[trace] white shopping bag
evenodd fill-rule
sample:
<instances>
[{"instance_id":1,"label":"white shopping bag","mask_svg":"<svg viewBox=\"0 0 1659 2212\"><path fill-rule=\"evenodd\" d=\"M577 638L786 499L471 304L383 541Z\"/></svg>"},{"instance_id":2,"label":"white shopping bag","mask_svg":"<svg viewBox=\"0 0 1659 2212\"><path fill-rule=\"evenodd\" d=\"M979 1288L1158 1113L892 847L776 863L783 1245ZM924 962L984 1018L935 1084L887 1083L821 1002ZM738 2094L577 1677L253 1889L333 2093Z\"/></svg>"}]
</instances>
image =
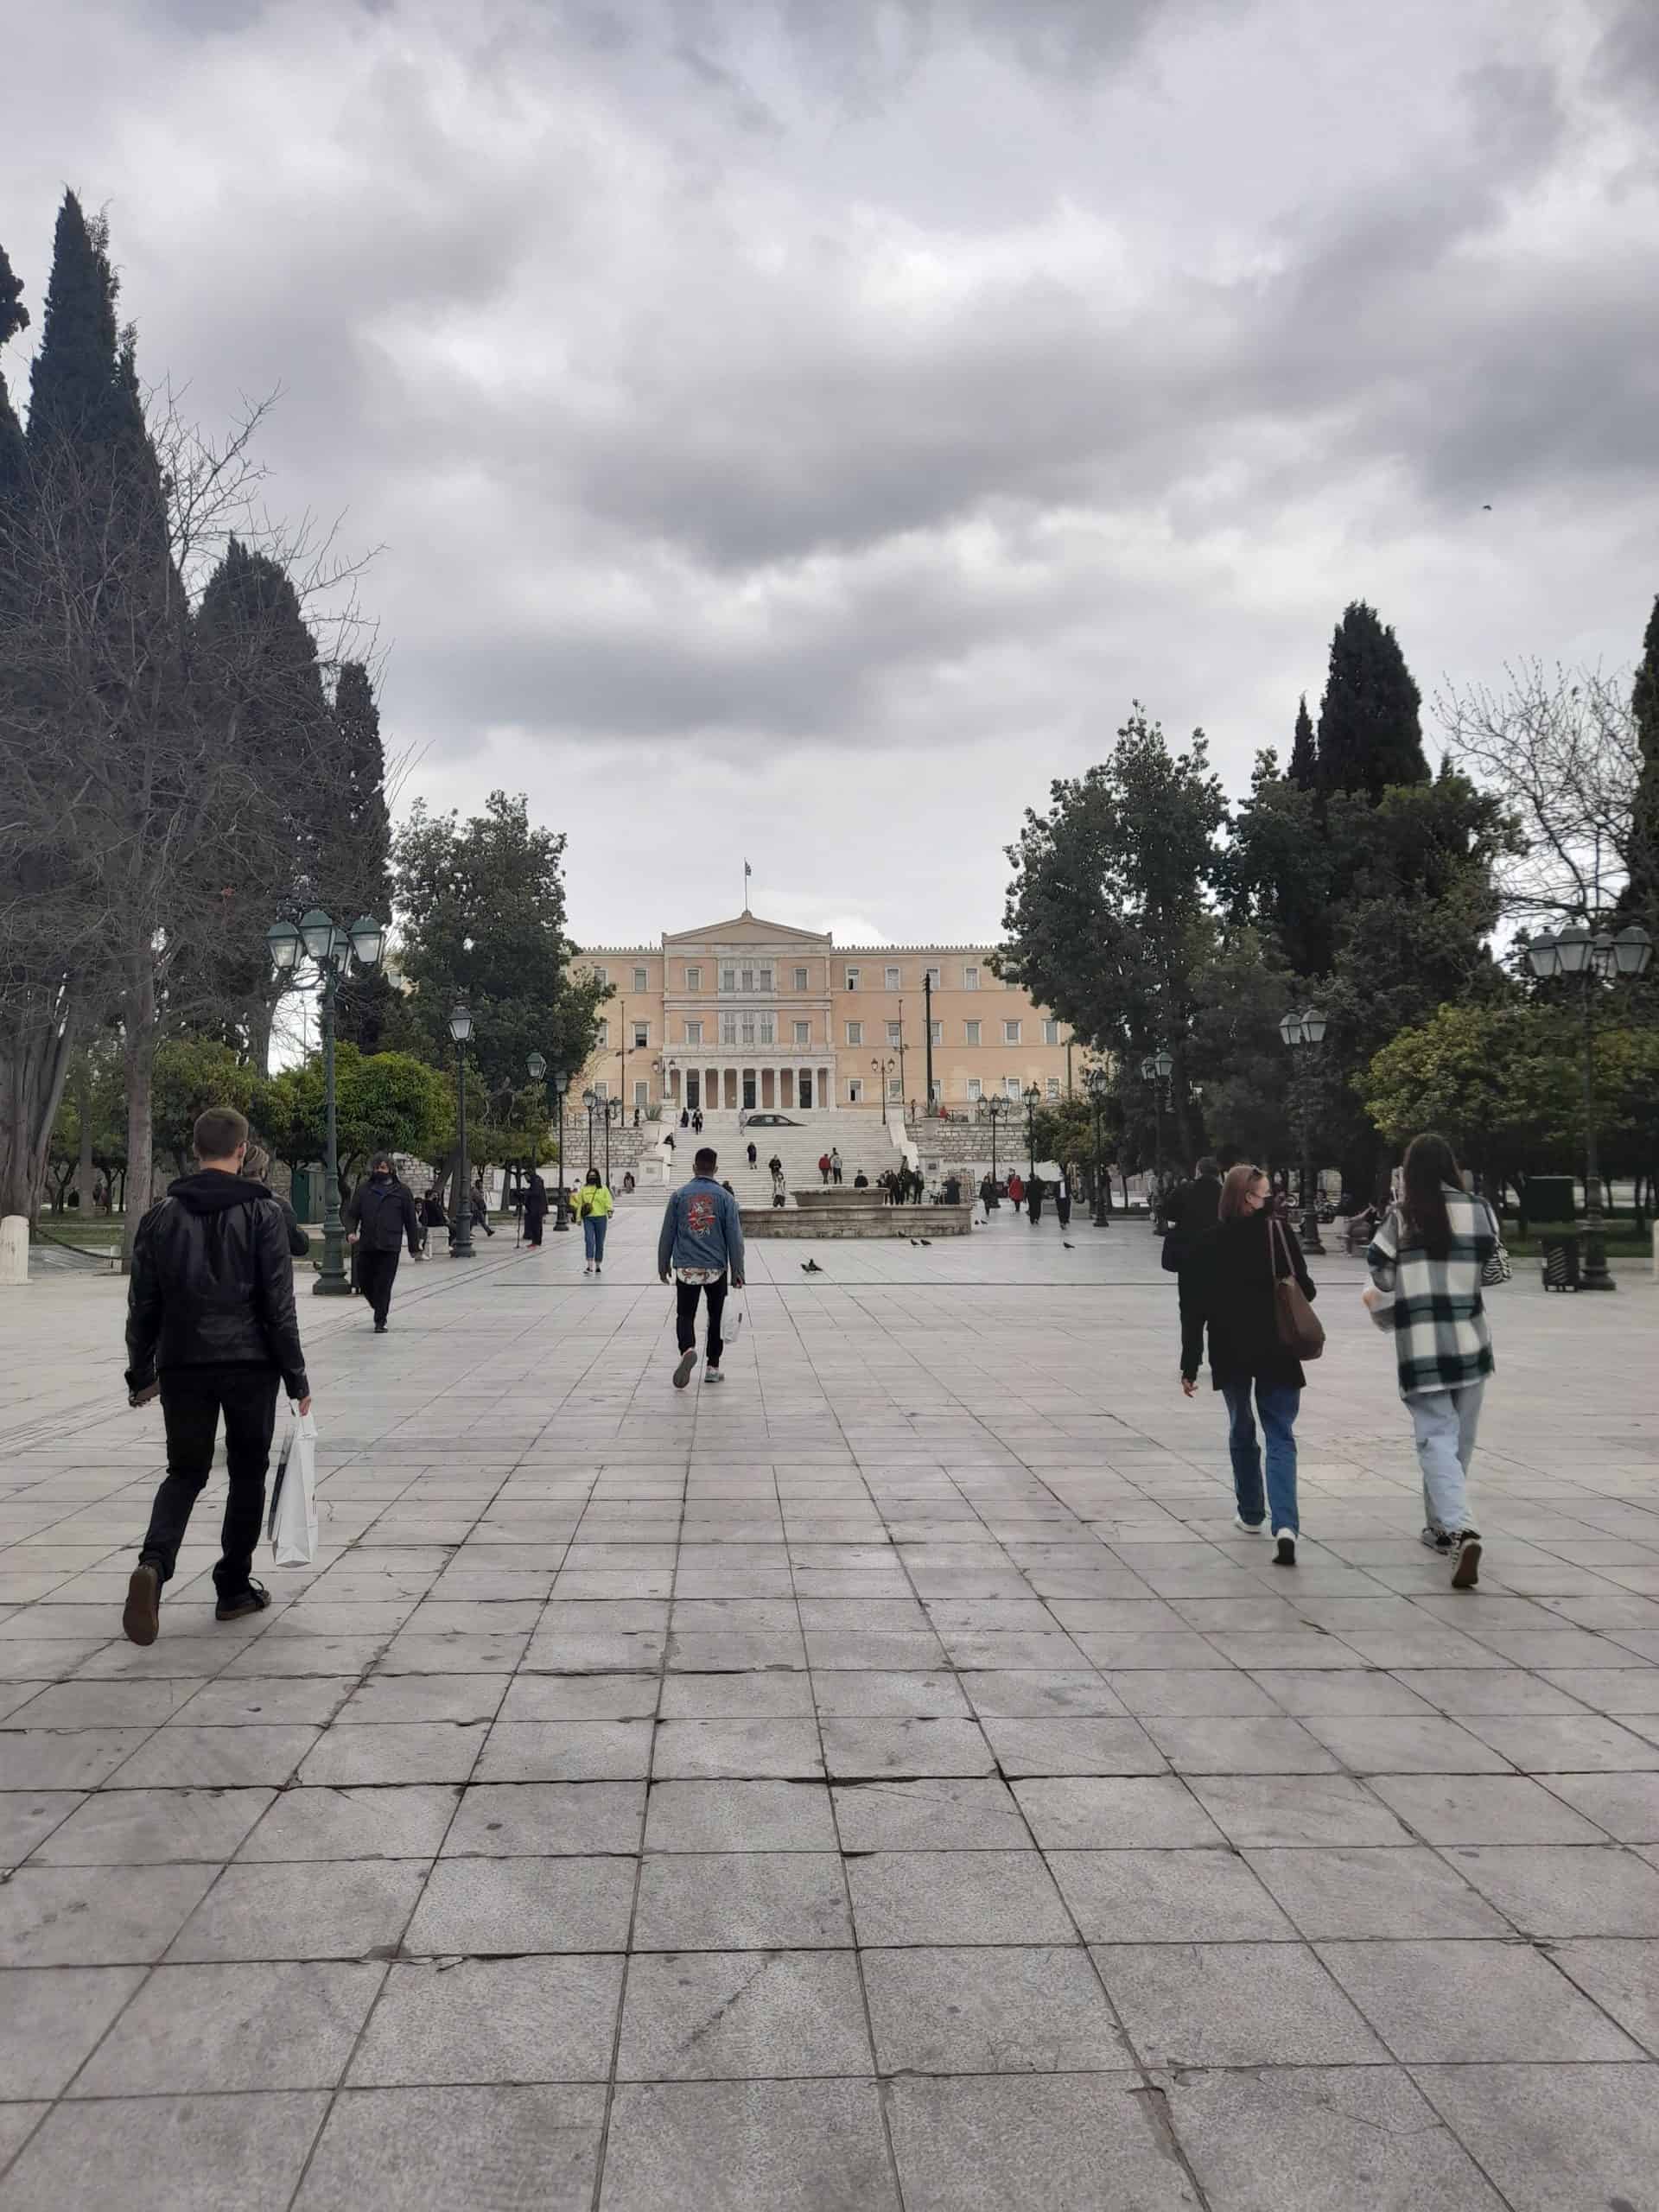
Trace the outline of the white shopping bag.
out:
<instances>
[{"instance_id":1,"label":"white shopping bag","mask_svg":"<svg viewBox=\"0 0 1659 2212\"><path fill-rule=\"evenodd\" d=\"M744 1321L745 1306L735 1300L729 1300L721 1316L721 1333L722 1346L735 1342L741 1335Z\"/></svg>"},{"instance_id":2,"label":"white shopping bag","mask_svg":"<svg viewBox=\"0 0 1659 2212\"><path fill-rule=\"evenodd\" d=\"M273 1563L276 1567L308 1566L314 1561L317 1549L318 1523L315 1499L316 1433L314 1415L295 1413L283 1443L272 1488L267 1532L273 1546Z\"/></svg>"}]
</instances>

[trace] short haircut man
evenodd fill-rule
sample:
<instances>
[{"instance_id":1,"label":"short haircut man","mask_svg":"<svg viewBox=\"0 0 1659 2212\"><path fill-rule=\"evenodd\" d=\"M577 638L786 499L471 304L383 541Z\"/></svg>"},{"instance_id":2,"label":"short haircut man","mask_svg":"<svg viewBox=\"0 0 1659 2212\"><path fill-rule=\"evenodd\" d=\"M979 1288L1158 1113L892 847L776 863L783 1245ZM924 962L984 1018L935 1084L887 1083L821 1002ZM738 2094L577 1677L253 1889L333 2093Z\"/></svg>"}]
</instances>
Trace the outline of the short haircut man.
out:
<instances>
[{"instance_id":1,"label":"short haircut man","mask_svg":"<svg viewBox=\"0 0 1659 2212\"><path fill-rule=\"evenodd\" d=\"M1217 1160L1214 1156L1205 1155L1198 1160L1196 1170L1198 1177L1219 1179L1221 1172Z\"/></svg>"},{"instance_id":2,"label":"short haircut man","mask_svg":"<svg viewBox=\"0 0 1659 2212\"><path fill-rule=\"evenodd\" d=\"M740 1288L743 1283L744 1245L740 1209L728 1187L716 1181L717 1154L707 1145L696 1151L694 1179L670 1195L659 1234L658 1263L660 1280L677 1285L677 1340L681 1356L672 1376L676 1389L685 1389L696 1364L696 1315L700 1297L707 1303L706 1381L719 1382L722 1341L720 1322L728 1287Z\"/></svg>"},{"instance_id":3,"label":"short haircut man","mask_svg":"<svg viewBox=\"0 0 1659 2212\"><path fill-rule=\"evenodd\" d=\"M246 1149L250 1137L250 1124L238 1110L228 1107L210 1108L197 1117L192 1131L194 1153L200 1163L224 1163Z\"/></svg>"},{"instance_id":4,"label":"short haircut man","mask_svg":"<svg viewBox=\"0 0 1659 2212\"><path fill-rule=\"evenodd\" d=\"M696 1175L703 1177L713 1177L718 1164L717 1152L713 1148L705 1147L698 1148L694 1156L694 1169Z\"/></svg>"}]
</instances>

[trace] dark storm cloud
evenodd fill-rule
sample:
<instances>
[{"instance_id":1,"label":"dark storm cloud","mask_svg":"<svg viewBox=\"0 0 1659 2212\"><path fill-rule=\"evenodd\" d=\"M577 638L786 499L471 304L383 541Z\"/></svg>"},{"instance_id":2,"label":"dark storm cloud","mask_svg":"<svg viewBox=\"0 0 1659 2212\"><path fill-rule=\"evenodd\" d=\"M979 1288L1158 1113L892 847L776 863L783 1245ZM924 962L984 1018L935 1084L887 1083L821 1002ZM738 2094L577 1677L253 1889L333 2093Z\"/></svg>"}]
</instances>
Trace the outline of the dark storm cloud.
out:
<instances>
[{"instance_id":1,"label":"dark storm cloud","mask_svg":"<svg viewBox=\"0 0 1659 2212\"><path fill-rule=\"evenodd\" d=\"M45 96L15 108L0 163L9 249L37 307L60 179L108 205L147 372L169 372L210 419L280 383L268 444L275 505L345 517L347 543L386 544L365 588L389 648L386 711L440 802L469 804L485 782L524 783L550 814L626 804L630 849L671 926L708 903L686 826L794 853L772 887L792 916L868 913L899 934L986 930L1000 911L1001 847L1050 776L1095 756L1136 694L1175 731L1204 721L1236 785L1258 744L1286 742L1298 690L1318 691L1332 622L1348 597L1371 596L1395 623L1425 685L1530 651L1628 657L1659 572L1650 317L1659 10L1603 0L1517 12L1507 0L1398 0L1386 11L1314 0L486 0L325 1L73 0L28 18L16 60ZM583 849L573 859L573 900L589 936L640 927L636 883ZM919 859L895 791L925 810L931 834Z\"/></svg>"}]
</instances>

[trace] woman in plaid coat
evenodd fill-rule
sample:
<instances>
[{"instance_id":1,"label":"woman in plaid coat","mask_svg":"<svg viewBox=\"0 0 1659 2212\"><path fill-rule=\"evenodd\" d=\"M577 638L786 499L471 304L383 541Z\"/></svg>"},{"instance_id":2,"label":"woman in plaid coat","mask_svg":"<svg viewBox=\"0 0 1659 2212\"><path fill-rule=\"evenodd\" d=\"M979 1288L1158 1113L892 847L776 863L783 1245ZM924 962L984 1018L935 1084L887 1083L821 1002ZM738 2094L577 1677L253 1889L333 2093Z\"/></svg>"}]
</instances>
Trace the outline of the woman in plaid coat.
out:
<instances>
[{"instance_id":1,"label":"woman in plaid coat","mask_svg":"<svg viewBox=\"0 0 1659 2212\"><path fill-rule=\"evenodd\" d=\"M1380 1327L1393 1332L1402 1395L1410 1411L1422 1477L1426 1520L1421 1541L1452 1560L1452 1587L1474 1588L1483 1547L1467 1514L1466 1485L1485 1382L1495 1364L1482 1290L1482 1273L1497 1251L1497 1230L1486 1203L1465 1192L1452 1147L1437 1135L1415 1137L1405 1154L1402 1198L1382 1218L1367 1253L1373 1287L1363 1296Z\"/></svg>"}]
</instances>

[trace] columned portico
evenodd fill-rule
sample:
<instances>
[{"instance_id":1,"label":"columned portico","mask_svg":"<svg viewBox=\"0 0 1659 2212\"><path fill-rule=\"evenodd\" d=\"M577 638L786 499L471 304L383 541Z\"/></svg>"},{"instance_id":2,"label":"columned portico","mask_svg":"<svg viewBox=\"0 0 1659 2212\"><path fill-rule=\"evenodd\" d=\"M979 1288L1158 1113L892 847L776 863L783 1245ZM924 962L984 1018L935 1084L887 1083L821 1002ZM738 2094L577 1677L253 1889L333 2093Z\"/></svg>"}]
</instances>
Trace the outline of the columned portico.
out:
<instances>
[{"instance_id":1,"label":"columned portico","mask_svg":"<svg viewBox=\"0 0 1659 2212\"><path fill-rule=\"evenodd\" d=\"M664 1064L664 1077L665 1102L676 1110L699 1109L706 1113L766 1110L813 1112L836 1110L839 1104L833 1065L822 1061L809 1064L745 1061L686 1066L672 1061Z\"/></svg>"}]
</instances>

